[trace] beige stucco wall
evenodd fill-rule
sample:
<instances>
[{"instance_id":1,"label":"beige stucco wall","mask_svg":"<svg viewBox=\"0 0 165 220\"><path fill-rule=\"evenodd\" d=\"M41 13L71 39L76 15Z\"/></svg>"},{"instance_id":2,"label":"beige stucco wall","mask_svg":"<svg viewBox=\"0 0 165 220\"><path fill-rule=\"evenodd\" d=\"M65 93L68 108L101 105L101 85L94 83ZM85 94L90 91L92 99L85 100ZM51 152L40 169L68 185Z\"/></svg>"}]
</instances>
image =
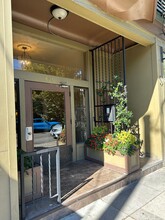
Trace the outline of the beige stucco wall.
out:
<instances>
[{"instance_id":1,"label":"beige stucco wall","mask_svg":"<svg viewBox=\"0 0 165 220\"><path fill-rule=\"evenodd\" d=\"M163 154L163 159L165 159L165 144L164 146L165 140L165 78L163 78L161 77L162 73L162 65L160 51L160 46L163 47L164 52L165 50L165 42L164 42L159 39L157 39L157 45L156 49L157 55L157 67L159 79L159 85L158 83L159 89L159 93L160 109L160 113L161 129L161 135Z\"/></svg>"},{"instance_id":2,"label":"beige stucco wall","mask_svg":"<svg viewBox=\"0 0 165 220\"><path fill-rule=\"evenodd\" d=\"M163 133L162 128L162 119L161 104L162 100L160 100L160 83L158 70L157 55L157 48L156 44L152 46L145 47L138 45L131 48L127 50L126 55L127 82L128 86L128 93L129 107L133 112L134 116L133 121L139 121L140 129L140 136L143 141L143 145L142 149L149 155L153 158L157 158L162 159L162 137Z\"/></svg>"},{"instance_id":3,"label":"beige stucco wall","mask_svg":"<svg viewBox=\"0 0 165 220\"><path fill-rule=\"evenodd\" d=\"M14 89L14 78L12 62L13 57L12 38L11 12L11 0L0 0L0 66L0 90L1 88L0 97L0 101L1 105L0 110L0 219L5 220L19 220L18 199L18 191L17 168L16 144L15 119L15 112Z\"/></svg>"}]
</instances>

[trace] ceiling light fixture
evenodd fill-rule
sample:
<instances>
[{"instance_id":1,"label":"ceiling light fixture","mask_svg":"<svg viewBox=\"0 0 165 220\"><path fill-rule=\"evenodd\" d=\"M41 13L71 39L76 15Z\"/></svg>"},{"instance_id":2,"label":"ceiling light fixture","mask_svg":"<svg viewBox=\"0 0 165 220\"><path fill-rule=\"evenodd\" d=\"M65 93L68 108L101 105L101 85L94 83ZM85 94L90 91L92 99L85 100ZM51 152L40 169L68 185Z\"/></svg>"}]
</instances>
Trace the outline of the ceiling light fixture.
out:
<instances>
[{"instance_id":1,"label":"ceiling light fixture","mask_svg":"<svg viewBox=\"0 0 165 220\"><path fill-rule=\"evenodd\" d=\"M50 9L50 14L51 12L52 16L49 20L47 26L48 31L52 34L54 34L50 29L49 24L50 26L50 23L54 18L58 20L64 20L67 16L69 12L67 10L56 5L53 5Z\"/></svg>"},{"instance_id":2,"label":"ceiling light fixture","mask_svg":"<svg viewBox=\"0 0 165 220\"><path fill-rule=\"evenodd\" d=\"M50 10L51 10L51 14L54 15L52 16L58 20L62 20L66 18L68 14L68 11L66 9L58 7L59 6L53 5Z\"/></svg>"},{"instance_id":3,"label":"ceiling light fixture","mask_svg":"<svg viewBox=\"0 0 165 220\"><path fill-rule=\"evenodd\" d=\"M20 55L18 58L19 61L20 59L21 66L23 70L27 69L27 65L28 67L31 63L31 58L29 54L28 55L28 51L32 50L31 49L31 46L26 44L20 44L16 47L18 47L18 49L22 51L21 57Z\"/></svg>"}]
</instances>

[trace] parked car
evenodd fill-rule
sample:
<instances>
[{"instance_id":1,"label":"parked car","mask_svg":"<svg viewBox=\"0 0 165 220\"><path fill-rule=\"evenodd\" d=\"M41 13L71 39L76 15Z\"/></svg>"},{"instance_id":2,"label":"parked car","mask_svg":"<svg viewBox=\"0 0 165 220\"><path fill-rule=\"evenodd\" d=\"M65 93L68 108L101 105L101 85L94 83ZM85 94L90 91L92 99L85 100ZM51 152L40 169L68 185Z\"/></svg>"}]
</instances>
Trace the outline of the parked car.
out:
<instances>
[{"instance_id":1,"label":"parked car","mask_svg":"<svg viewBox=\"0 0 165 220\"><path fill-rule=\"evenodd\" d=\"M34 131L39 130L41 130L50 131L53 126L59 124L60 124L60 122L52 121L48 121L43 118L34 118L33 121L33 127Z\"/></svg>"},{"instance_id":2,"label":"parked car","mask_svg":"<svg viewBox=\"0 0 165 220\"><path fill-rule=\"evenodd\" d=\"M55 125L51 128L50 133L53 137L54 135L54 138L58 138L62 131L62 124L59 124Z\"/></svg>"}]
</instances>

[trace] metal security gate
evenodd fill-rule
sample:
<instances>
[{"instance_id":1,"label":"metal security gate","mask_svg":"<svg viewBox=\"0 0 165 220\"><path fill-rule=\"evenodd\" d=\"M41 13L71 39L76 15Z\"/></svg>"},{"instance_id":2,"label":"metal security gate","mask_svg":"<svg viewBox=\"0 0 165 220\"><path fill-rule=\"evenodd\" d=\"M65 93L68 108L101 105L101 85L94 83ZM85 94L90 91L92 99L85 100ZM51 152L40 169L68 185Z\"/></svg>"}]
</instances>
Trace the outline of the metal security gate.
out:
<instances>
[{"instance_id":1,"label":"metal security gate","mask_svg":"<svg viewBox=\"0 0 165 220\"><path fill-rule=\"evenodd\" d=\"M125 59L125 49L124 38L120 36L100 46L93 49L92 52L93 74L94 96L94 115L95 125L101 125L106 124L111 126L114 119L109 117L111 111L114 111L114 107L115 105L114 100L112 100L108 93L109 93L110 89L110 86L113 81L115 76L118 76L123 82L125 86L126 82Z\"/></svg>"},{"instance_id":2,"label":"metal security gate","mask_svg":"<svg viewBox=\"0 0 165 220\"><path fill-rule=\"evenodd\" d=\"M42 199L42 203L46 205L44 198L52 199L56 198L57 203L61 203L61 194L60 173L60 148L58 147L53 147L45 149L44 149L33 152L22 153L21 156L21 170L20 175L21 197L21 219L29 219L31 218L27 218L28 212L26 209L28 203L32 210L35 205L36 208L38 203L39 205L38 207L42 206L39 204ZM30 191L30 198L26 193L27 189L26 183L27 180L26 175L27 171L30 178L31 177L29 182L31 182L30 187L32 188L27 191ZM48 178L47 184L44 184L44 180L45 176L44 173L44 169L47 169L48 175L47 174ZM30 171L25 170L25 164L27 160L30 164L31 166ZM48 166L44 168L43 157L44 159L46 158L48 162L47 161ZM39 168L39 174L37 178L36 170L35 172L36 164ZM53 175L55 179L54 184L52 184L52 177ZM42 214L44 213L44 207L43 209L43 213L39 212L41 213L36 212L36 217L38 214ZM55 169L52 169L52 164L55 164ZM49 210L45 206L45 212ZM53 200L51 203L52 207ZM37 179L38 177L39 181ZM47 191L47 193L44 192ZM39 183L36 182L38 181ZM53 193L52 191L53 188Z\"/></svg>"}]
</instances>

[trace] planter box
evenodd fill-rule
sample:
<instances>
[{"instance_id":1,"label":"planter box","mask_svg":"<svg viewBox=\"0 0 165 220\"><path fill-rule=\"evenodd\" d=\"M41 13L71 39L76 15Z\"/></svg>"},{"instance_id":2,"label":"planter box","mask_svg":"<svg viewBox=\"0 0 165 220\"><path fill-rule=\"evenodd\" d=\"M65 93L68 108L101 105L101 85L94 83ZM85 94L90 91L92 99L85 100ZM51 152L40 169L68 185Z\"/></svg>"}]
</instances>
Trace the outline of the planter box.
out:
<instances>
[{"instance_id":1,"label":"planter box","mask_svg":"<svg viewBox=\"0 0 165 220\"><path fill-rule=\"evenodd\" d=\"M29 169L24 172L24 179L25 195L25 202L28 202L32 200L32 169ZM41 197L41 185L40 170L40 166L36 167L33 168L34 175L33 186L34 194L34 198L36 199L40 197ZM19 179L18 177L19 185L19 199L20 197L20 171L19 174Z\"/></svg>"},{"instance_id":2,"label":"planter box","mask_svg":"<svg viewBox=\"0 0 165 220\"><path fill-rule=\"evenodd\" d=\"M89 148L86 148L86 159L102 164L102 165L110 167L111 169L122 173L128 174L133 172L139 169L140 168L139 151L136 151L134 155L130 156L122 156L119 152L113 156L103 151L100 151Z\"/></svg>"}]
</instances>

